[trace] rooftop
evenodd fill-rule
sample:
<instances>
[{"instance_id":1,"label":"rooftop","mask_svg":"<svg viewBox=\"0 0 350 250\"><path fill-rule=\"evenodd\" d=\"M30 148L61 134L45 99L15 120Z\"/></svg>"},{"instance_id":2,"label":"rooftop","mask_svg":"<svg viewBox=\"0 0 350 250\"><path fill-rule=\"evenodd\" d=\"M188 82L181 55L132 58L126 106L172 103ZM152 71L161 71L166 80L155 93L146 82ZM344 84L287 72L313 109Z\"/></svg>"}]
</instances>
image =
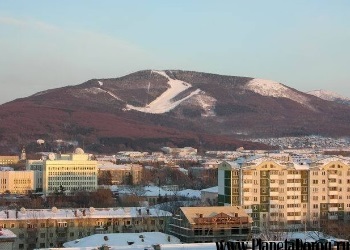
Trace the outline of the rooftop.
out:
<instances>
[{"instance_id":1,"label":"rooftop","mask_svg":"<svg viewBox=\"0 0 350 250\"><path fill-rule=\"evenodd\" d=\"M29 209L27 210L22 207L20 211L12 210L0 210L0 220L12 220L16 219L16 212L19 220L46 219L62 220L66 219L83 218L130 218L144 215L157 217L162 216L171 216L172 214L168 212L162 210L154 209L147 209L144 207L131 207L97 208L93 208L93 207L81 209L58 209L54 207L51 209Z\"/></svg>"},{"instance_id":2,"label":"rooftop","mask_svg":"<svg viewBox=\"0 0 350 250\"><path fill-rule=\"evenodd\" d=\"M157 244L179 244L180 240L173 236L159 232L144 232L140 233L125 233L103 234L96 234L80 239L64 243L63 247L98 247L104 245L102 244L106 244L109 246L121 247L126 246L133 246L132 249L135 249L136 246L150 247Z\"/></svg>"}]
</instances>

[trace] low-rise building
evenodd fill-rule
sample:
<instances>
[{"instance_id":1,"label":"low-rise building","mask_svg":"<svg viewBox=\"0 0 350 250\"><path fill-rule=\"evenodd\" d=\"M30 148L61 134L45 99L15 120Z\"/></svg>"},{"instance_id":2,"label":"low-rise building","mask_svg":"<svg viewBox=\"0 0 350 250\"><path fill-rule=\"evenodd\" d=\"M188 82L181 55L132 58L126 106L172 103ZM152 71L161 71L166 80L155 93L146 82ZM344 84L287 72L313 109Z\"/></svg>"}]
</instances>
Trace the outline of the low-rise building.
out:
<instances>
[{"instance_id":1,"label":"low-rise building","mask_svg":"<svg viewBox=\"0 0 350 250\"><path fill-rule=\"evenodd\" d=\"M247 240L250 234L250 231L253 220L245 211L242 207L236 206L231 206L229 207L180 207L179 211L175 214L169 227L169 233L179 238L183 242L188 243L211 242L217 242L223 240Z\"/></svg>"},{"instance_id":2,"label":"low-rise building","mask_svg":"<svg viewBox=\"0 0 350 250\"><path fill-rule=\"evenodd\" d=\"M98 162L98 178L100 183L110 185L136 185L141 182L142 174L143 167L138 164L129 164L117 165L110 162Z\"/></svg>"},{"instance_id":3,"label":"low-rise building","mask_svg":"<svg viewBox=\"0 0 350 250\"><path fill-rule=\"evenodd\" d=\"M0 193L22 194L26 194L30 191L34 191L36 189L34 185L34 175L35 175L34 171L0 171Z\"/></svg>"},{"instance_id":4,"label":"low-rise building","mask_svg":"<svg viewBox=\"0 0 350 250\"><path fill-rule=\"evenodd\" d=\"M15 240L14 249L30 249L52 247L62 247L63 243L94 234L122 233L159 232L164 232L171 216L171 213L162 210L139 207L111 208L103 208L99 209L95 208L83 209L58 209L54 207L52 209L30 210L22 208L18 211L14 210L6 210L0 211L0 227L7 228L17 235L17 239Z\"/></svg>"},{"instance_id":5,"label":"low-rise building","mask_svg":"<svg viewBox=\"0 0 350 250\"><path fill-rule=\"evenodd\" d=\"M19 163L19 156L0 156L0 165L13 165Z\"/></svg>"},{"instance_id":6,"label":"low-rise building","mask_svg":"<svg viewBox=\"0 0 350 250\"><path fill-rule=\"evenodd\" d=\"M213 187L204 189L201 190L201 201L204 203L211 205L218 205L218 186Z\"/></svg>"}]
</instances>

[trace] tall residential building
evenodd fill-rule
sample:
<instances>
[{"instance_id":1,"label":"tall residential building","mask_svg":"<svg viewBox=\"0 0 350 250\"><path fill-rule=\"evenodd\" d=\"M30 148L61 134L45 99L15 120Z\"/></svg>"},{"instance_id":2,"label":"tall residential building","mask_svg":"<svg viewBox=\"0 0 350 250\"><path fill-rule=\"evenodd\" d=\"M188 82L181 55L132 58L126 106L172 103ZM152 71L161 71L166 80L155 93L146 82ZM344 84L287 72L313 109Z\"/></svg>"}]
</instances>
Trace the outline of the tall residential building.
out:
<instances>
[{"instance_id":1,"label":"tall residential building","mask_svg":"<svg viewBox=\"0 0 350 250\"><path fill-rule=\"evenodd\" d=\"M27 161L27 169L36 170L38 174L36 177L36 182L42 182L42 190L44 194L50 194L63 191L68 194L79 190L92 191L97 188L97 161L93 160L90 155L85 153L82 149L78 148L71 154L58 154L50 153L46 159L37 161Z\"/></svg>"},{"instance_id":2,"label":"tall residential building","mask_svg":"<svg viewBox=\"0 0 350 250\"><path fill-rule=\"evenodd\" d=\"M330 220L350 220L350 158L325 158L308 163L298 163L287 161L280 161L266 157L241 159L231 162L224 162L219 166L218 177L219 189L218 193L219 205L223 205L234 206L238 205L243 206L252 217L254 221L253 226L262 227L266 226L291 230L297 230L304 229L307 225L315 228L319 228Z\"/></svg>"}]
</instances>

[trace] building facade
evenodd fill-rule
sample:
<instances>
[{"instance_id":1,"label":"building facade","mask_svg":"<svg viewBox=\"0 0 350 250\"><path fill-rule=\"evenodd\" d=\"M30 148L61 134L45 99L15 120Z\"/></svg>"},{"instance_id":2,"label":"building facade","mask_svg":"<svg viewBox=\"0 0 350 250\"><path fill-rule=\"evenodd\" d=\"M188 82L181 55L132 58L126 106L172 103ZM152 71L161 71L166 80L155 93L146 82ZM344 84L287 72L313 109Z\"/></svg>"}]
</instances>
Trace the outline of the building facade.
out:
<instances>
[{"instance_id":1,"label":"building facade","mask_svg":"<svg viewBox=\"0 0 350 250\"><path fill-rule=\"evenodd\" d=\"M13 165L19 163L19 156L0 156L0 165L6 165L4 166Z\"/></svg>"},{"instance_id":2,"label":"building facade","mask_svg":"<svg viewBox=\"0 0 350 250\"><path fill-rule=\"evenodd\" d=\"M142 174L143 167L141 165L137 164L130 164L116 165L110 162L99 162L98 165L98 177L99 181L104 184L115 185L136 185L140 183L141 182ZM103 183L104 182L111 182L109 183Z\"/></svg>"},{"instance_id":3,"label":"building facade","mask_svg":"<svg viewBox=\"0 0 350 250\"><path fill-rule=\"evenodd\" d=\"M245 211L242 207L236 206L227 206L225 207L181 207L177 213L175 214L169 227L169 233L179 238L182 242L186 243L217 242L223 240L247 240L250 235L250 231L252 223L252 219Z\"/></svg>"},{"instance_id":4,"label":"building facade","mask_svg":"<svg viewBox=\"0 0 350 250\"><path fill-rule=\"evenodd\" d=\"M34 175L35 175L34 171L0 171L0 193L22 194L26 194L31 191L35 191L34 179Z\"/></svg>"},{"instance_id":5,"label":"building facade","mask_svg":"<svg viewBox=\"0 0 350 250\"><path fill-rule=\"evenodd\" d=\"M253 226L262 228L266 227L296 231L309 227L317 229L326 223L330 220L350 220L350 174L349 159L331 158L326 158L315 161L309 164L299 164L288 161L279 161L269 158L263 157L261 158L241 161L229 162L223 162L219 167L218 178L219 188L218 193L219 205L225 205L234 206L239 205L244 207L254 220Z\"/></svg>"},{"instance_id":6,"label":"building facade","mask_svg":"<svg viewBox=\"0 0 350 250\"><path fill-rule=\"evenodd\" d=\"M148 209L141 207L115 208L107 208L99 209L95 208L75 209L58 209L54 207L53 209L35 210L27 210L21 207L20 211L12 210L8 210L0 211L0 227L10 229L17 237L14 243L14 250L56 247L62 247L63 243L94 234L120 233L157 232L164 232L168 222L171 217L171 213L162 210L152 209Z\"/></svg>"},{"instance_id":7,"label":"building facade","mask_svg":"<svg viewBox=\"0 0 350 250\"><path fill-rule=\"evenodd\" d=\"M93 191L97 189L97 161L93 160L91 156L87 154L81 149L77 148L73 154L58 154L50 153L46 159L37 161L27 161L27 169L36 170L37 174L35 178L38 187L42 186L42 192L45 194L50 194L58 192L64 192L67 194L73 193L80 190L89 191Z\"/></svg>"}]
</instances>

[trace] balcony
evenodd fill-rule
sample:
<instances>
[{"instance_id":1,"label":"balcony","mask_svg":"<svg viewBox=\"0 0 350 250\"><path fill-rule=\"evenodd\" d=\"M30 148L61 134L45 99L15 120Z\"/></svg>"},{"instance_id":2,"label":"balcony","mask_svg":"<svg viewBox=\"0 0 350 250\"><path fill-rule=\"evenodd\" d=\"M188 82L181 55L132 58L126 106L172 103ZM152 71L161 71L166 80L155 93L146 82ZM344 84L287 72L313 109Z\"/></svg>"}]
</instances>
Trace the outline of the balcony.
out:
<instances>
[{"instance_id":1,"label":"balcony","mask_svg":"<svg viewBox=\"0 0 350 250\"><path fill-rule=\"evenodd\" d=\"M270 196L279 196L279 192L270 192Z\"/></svg>"},{"instance_id":2,"label":"balcony","mask_svg":"<svg viewBox=\"0 0 350 250\"><path fill-rule=\"evenodd\" d=\"M270 177L270 181L271 179L278 180L279 179L279 175L277 174L271 174Z\"/></svg>"},{"instance_id":3,"label":"balcony","mask_svg":"<svg viewBox=\"0 0 350 250\"><path fill-rule=\"evenodd\" d=\"M336 215L329 215L328 218L330 220L338 220L338 216Z\"/></svg>"},{"instance_id":4,"label":"balcony","mask_svg":"<svg viewBox=\"0 0 350 250\"><path fill-rule=\"evenodd\" d=\"M338 183L336 182L329 182L328 185L330 187L338 187Z\"/></svg>"},{"instance_id":5,"label":"balcony","mask_svg":"<svg viewBox=\"0 0 350 250\"><path fill-rule=\"evenodd\" d=\"M301 193L301 191L287 191L286 194L287 192L287 196L291 196L300 195Z\"/></svg>"},{"instance_id":6,"label":"balcony","mask_svg":"<svg viewBox=\"0 0 350 250\"><path fill-rule=\"evenodd\" d=\"M301 179L301 175L299 174L294 174L296 175L292 174L288 174L287 177L287 179Z\"/></svg>"},{"instance_id":7,"label":"balcony","mask_svg":"<svg viewBox=\"0 0 350 250\"><path fill-rule=\"evenodd\" d=\"M281 186L278 182L274 183L270 183L270 188L277 188Z\"/></svg>"},{"instance_id":8,"label":"balcony","mask_svg":"<svg viewBox=\"0 0 350 250\"><path fill-rule=\"evenodd\" d=\"M329 199L329 203L338 203L338 199Z\"/></svg>"},{"instance_id":9,"label":"balcony","mask_svg":"<svg viewBox=\"0 0 350 250\"><path fill-rule=\"evenodd\" d=\"M287 183L287 187L301 187L301 183Z\"/></svg>"},{"instance_id":10,"label":"balcony","mask_svg":"<svg viewBox=\"0 0 350 250\"><path fill-rule=\"evenodd\" d=\"M338 191L330 191L329 190L328 195L338 195Z\"/></svg>"},{"instance_id":11,"label":"balcony","mask_svg":"<svg viewBox=\"0 0 350 250\"><path fill-rule=\"evenodd\" d=\"M251 183L243 183L243 188L252 188L253 186L253 184Z\"/></svg>"},{"instance_id":12,"label":"balcony","mask_svg":"<svg viewBox=\"0 0 350 250\"><path fill-rule=\"evenodd\" d=\"M329 212L334 212L338 211L338 207L331 207L327 210L329 210Z\"/></svg>"},{"instance_id":13,"label":"balcony","mask_svg":"<svg viewBox=\"0 0 350 250\"><path fill-rule=\"evenodd\" d=\"M328 177L330 179L337 179L339 176L336 174L329 174Z\"/></svg>"},{"instance_id":14,"label":"balcony","mask_svg":"<svg viewBox=\"0 0 350 250\"><path fill-rule=\"evenodd\" d=\"M56 230L57 233L62 233L60 232L64 233L67 232L68 228L66 227L57 227Z\"/></svg>"},{"instance_id":15,"label":"balcony","mask_svg":"<svg viewBox=\"0 0 350 250\"><path fill-rule=\"evenodd\" d=\"M301 220L302 218L302 216L287 216L287 220Z\"/></svg>"}]
</instances>

